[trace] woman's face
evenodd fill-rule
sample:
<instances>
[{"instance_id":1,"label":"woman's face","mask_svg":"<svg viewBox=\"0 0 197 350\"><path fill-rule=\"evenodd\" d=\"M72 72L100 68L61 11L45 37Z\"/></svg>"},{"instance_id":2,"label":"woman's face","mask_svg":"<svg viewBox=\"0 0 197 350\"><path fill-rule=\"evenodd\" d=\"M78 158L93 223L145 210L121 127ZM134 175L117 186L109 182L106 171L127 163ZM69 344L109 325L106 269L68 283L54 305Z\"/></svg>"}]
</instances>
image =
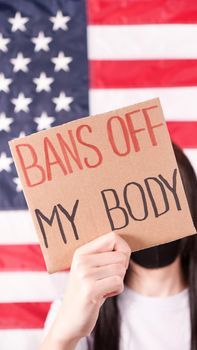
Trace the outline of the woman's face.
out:
<instances>
[{"instance_id":1,"label":"woman's face","mask_svg":"<svg viewBox=\"0 0 197 350\"><path fill-rule=\"evenodd\" d=\"M131 255L131 259L136 263L145 268L149 268L151 269L164 267L174 262L180 251L180 244L181 240L180 239L175 241L157 246L146 249L140 251L134 252Z\"/></svg>"}]
</instances>

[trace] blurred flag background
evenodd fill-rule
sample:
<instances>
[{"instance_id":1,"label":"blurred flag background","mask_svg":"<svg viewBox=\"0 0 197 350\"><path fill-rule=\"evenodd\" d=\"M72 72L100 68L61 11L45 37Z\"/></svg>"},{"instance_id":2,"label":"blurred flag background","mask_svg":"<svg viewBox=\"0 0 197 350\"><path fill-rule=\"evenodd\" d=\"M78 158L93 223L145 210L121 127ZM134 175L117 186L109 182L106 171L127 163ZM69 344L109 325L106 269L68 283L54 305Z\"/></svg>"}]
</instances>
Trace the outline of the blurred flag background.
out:
<instances>
[{"instance_id":1,"label":"blurred flag background","mask_svg":"<svg viewBox=\"0 0 197 350\"><path fill-rule=\"evenodd\" d=\"M182 0L117 0L48 0L19 0L15 3L11 0L0 0L0 344L2 350L16 348L32 350L37 348L41 338L43 323L52 300L62 294L68 273L62 272L51 276L47 274L31 219L28 213L19 181L8 146L8 140L15 138L91 114L95 114L142 101L150 98L159 97L161 101L172 139L183 148L197 171L197 2Z\"/></svg>"}]
</instances>

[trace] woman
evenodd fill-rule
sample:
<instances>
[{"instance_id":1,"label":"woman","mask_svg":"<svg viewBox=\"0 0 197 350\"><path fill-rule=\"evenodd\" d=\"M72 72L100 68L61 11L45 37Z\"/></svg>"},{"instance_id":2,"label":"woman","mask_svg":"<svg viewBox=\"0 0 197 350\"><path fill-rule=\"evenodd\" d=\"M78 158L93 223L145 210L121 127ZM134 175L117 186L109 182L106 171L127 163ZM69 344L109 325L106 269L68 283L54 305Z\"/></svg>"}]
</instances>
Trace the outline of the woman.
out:
<instances>
[{"instance_id":1,"label":"woman","mask_svg":"<svg viewBox=\"0 0 197 350\"><path fill-rule=\"evenodd\" d=\"M53 303L45 324L45 337L39 350L84 350L88 349L97 350L124 350L128 349L143 350L153 349L158 350L197 350L197 239L196 235L131 254L131 250L125 241L118 235L114 233L108 233L79 248L74 255L67 285L63 298ZM193 168L184 154L177 146L173 145L194 224L197 228L197 181Z\"/></svg>"}]
</instances>

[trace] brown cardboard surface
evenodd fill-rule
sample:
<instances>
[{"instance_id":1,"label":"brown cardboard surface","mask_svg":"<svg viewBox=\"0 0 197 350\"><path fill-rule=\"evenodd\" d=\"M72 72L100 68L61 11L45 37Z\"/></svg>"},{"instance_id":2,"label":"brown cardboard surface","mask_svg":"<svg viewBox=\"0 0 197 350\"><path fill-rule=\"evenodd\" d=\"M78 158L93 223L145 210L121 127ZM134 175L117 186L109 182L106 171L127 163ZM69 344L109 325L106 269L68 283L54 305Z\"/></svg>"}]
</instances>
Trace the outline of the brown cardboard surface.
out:
<instances>
[{"instance_id":1,"label":"brown cardboard surface","mask_svg":"<svg viewBox=\"0 0 197 350\"><path fill-rule=\"evenodd\" d=\"M160 104L159 99L154 99L96 116L87 117L21 138L13 140L9 143L28 205L32 215L48 271L52 273L70 266L73 254L76 248L97 237L112 230L117 232L130 244L132 251L171 241L195 233L179 172Z\"/></svg>"}]
</instances>

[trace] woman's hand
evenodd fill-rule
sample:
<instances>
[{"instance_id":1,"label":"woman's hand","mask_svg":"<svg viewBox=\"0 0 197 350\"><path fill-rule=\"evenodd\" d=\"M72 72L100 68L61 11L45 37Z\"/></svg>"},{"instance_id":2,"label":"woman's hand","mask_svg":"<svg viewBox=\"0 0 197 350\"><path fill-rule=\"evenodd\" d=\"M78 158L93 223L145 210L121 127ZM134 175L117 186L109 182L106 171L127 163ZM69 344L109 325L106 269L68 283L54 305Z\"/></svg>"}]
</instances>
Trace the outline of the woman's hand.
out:
<instances>
[{"instance_id":1,"label":"woman's hand","mask_svg":"<svg viewBox=\"0 0 197 350\"><path fill-rule=\"evenodd\" d=\"M68 339L72 342L90 334L94 327L99 313L99 309L107 297L116 295L121 293L124 288L124 284L123 280L129 264L131 250L125 240L116 233L112 232L99 237L77 249L73 257L71 268L69 275L68 282L61 307L55 320L52 329L53 335L55 339L62 343L68 343Z\"/></svg>"}]
</instances>

